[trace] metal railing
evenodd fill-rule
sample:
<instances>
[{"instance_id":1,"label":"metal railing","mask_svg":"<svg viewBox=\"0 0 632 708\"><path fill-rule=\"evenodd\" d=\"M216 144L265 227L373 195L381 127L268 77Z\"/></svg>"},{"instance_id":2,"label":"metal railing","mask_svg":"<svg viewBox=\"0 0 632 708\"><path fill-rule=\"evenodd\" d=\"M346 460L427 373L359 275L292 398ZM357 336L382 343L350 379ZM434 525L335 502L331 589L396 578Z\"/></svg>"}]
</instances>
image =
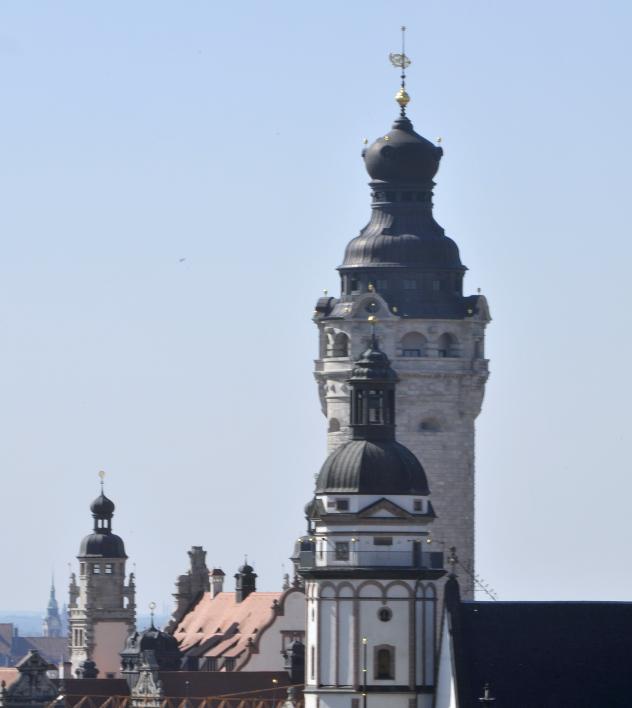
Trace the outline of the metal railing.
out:
<instances>
[{"instance_id":1,"label":"metal railing","mask_svg":"<svg viewBox=\"0 0 632 708\"><path fill-rule=\"evenodd\" d=\"M324 567L371 567L388 568L392 567L439 570L443 569L443 552L436 552L418 551L414 549L403 551L368 550L355 550L351 546L348 551L340 550L325 550L301 549L299 556L299 567L304 569Z\"/></svg>"}]
</instances>

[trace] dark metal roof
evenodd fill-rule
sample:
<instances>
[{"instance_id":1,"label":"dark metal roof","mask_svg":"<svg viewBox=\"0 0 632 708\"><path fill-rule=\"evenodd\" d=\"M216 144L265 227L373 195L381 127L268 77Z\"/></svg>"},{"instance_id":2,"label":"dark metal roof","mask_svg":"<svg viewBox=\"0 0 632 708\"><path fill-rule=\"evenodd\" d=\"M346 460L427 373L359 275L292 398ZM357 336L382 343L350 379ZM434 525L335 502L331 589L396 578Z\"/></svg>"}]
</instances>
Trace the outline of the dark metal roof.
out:
<instances>
[{"instance_id":1,"label":"dark metal roof","mask_svg":"<svg viewBox=\"0 0 632 708\"><path fill-rule=\"evenodd\" d=\"M442 149L416 133L410 120L406 117L399 117L394 123L390 132L379 138L366 149L363 154L366 168L372 179L390 182L425 183L430 182L436 173L443 153Z\"/></svg>"},{"instance_id":2,"label":"dark metal roof","mask_svg":"<svg viewBox=\"0 0 632 708\"><path fill-rule=\"evenodd\" d=\"M391 367L390 361L385 353L379 349L378 343L374 333L370 345L356 362L353 369L350 381L391 382L397 382L398 378L397 374Z\"/></svg>"},{"instance_id":3,"label":"dark metal roof","mask_svg":"<svg viewBox=\"0 0 632 708\"><path fill-rule=\"evenodd\" d=\"M632 683L630 660L632 653L632 603L611 602L448 602L455 653L456 680L459 707L468 708L479 707L484 684L489 682L496 705L526 708L627 708L631 705ZM446 586L446 600L451 593Z\"/></svg>"},{"instance_id":4,"label":"dark metal roof","mask_svg":"<svg viewBox=\"0 0 632 708\"><path fill-rule=\"evenodd\" d=\"M409 449L395 441L379 441L353 440L339 447L327 458L319 473L316 486L316 493L398 494L406 494L429 495L429 490L426 475L419 461Z\"/></svg>"},{"instance_id":5,"label":"dark metal roof","mask_svg":"<svg viewBox=\"0 0 632 708\"><path fill-rule=\"evenodd\" d=\"M92 533L85 537L80 544L79 557L88 556L107 558L126 558L124 543L120 537L112 533Z\"/></svg>"},{"instance_id":6,"label":"dark metal roof","mask_svg":"<svg viewBox=\"0 0 632 708\"><path fill-rule=\"evenodd\" d=\"M91 503L90 508L91 511L94 516L100 518L111 518L115 510L115 505L101 490L101 494Z\"/></svg>"}]
</instances>

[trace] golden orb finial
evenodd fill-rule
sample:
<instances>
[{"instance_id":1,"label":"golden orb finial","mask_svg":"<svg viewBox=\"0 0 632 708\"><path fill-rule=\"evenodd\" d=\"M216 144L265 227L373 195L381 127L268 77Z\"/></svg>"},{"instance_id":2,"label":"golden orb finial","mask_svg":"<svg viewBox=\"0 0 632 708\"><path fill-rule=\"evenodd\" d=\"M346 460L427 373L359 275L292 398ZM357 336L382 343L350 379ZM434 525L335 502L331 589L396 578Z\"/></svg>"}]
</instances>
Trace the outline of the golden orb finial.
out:
<instances>
[{"instance_id":1,"label":"golden orb finial","mask_svg":"<svg viewBox=\"0 0 632 708\"><path fill-rule=\"evenodd\" d=\"M410 97L404 88L400 88L395 97L396 102L397 102L403 110L406 107L410 101Z\"/></svg>"}]
</instances>

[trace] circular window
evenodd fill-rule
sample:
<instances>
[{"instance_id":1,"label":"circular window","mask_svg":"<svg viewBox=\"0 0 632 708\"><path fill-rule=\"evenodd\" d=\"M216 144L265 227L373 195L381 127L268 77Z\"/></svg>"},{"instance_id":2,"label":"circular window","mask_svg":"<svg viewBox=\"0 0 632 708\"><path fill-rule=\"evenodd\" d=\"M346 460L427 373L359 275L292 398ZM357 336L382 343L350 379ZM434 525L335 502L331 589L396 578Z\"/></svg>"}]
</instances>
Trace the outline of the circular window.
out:
<instances>
[{"instance_id":1,"label":"circular window","mask_svg":"<svg viewBox=\"0 0 632 708\"><path fill-rule=\"evenodd\" d=\"M385 622L389 621L392 617L392 612L390 608L386 607L383 607L378 610L378 616L379 620Z\"/></svg>"}]
</instances>

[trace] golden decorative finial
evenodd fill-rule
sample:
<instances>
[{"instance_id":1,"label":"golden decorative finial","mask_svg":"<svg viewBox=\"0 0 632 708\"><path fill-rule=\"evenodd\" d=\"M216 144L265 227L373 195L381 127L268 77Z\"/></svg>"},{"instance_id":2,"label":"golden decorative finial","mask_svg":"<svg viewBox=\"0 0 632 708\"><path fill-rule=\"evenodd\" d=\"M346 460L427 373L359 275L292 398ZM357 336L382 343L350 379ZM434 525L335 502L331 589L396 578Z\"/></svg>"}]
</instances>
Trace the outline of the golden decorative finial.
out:
<instances>
[{"instance_id":1,"label":"golden decorative finial","mask_svg":"<svg viewBox=\"0 0 632 708\"><path fill-rule=\"evenodd\" d=\"M410 97L405 88L406 72L406 68L411 64L411 60L405 55L405 36L406 26L401 26L402 38L402 49L401 53L390 53L389 58L392 65L401 69L401 86L395 97L396 102L400 105L401 112L401 117L405 117L406 113L406 107L410 101Z\"/></svg>"},{"instance_id":2,"label":"golden decorative finial","mask_svg":"<svg viewBox=\"0 0 632 708\"><path fill-rule=\"evenodd\" d=\"M101 470L102 471L99 471L98 475L101 481L103 481L105 477L106 474L105 471Z\"/></svg>"},{"instance_id":3,"label":"golden decorative finial","mask_svg":"<svg viewBox=\"0 0 632 708\"><path fill-rule=\"evenodd\" d=\"M443 137L439 136L436 141L438 145L442 143L442 138Z\"/></svg>"},{"instance_id":4,"label":"golden decorative finial","mask_svg":"<svg viewBox=\"0 0 632 708\"><path fill-rule=\"evenodd\" d=\"M325 297L326 296L328 295L328 291L327 289L323 289L323 293Z\"/></svg>"},{"instance_id":5,"label":"golden decorative finial","mask_svg":"<svg viewBox=\"0 0 632 708\"><path fill-rule=\"evenodd\" d=\"M368 291L370 292L374 292L375 288L373 284L373 283L370 282L368 285Z\"/></svg>"},{"instance_id":6,"label":"golden decorative finial","mask_svg":"<svg viewBox=\"0 0 632 708\"><path fill-rule=\"evenodd\" d=\"M369 141L368 140L366 137L363 140L363 144L366 145L367 145Z\"/></svg>"},{"instance_id":7,"label":"golden decorative finial","mask_svg":"<svg viewBox=\"0 0 632 708\"><path fill-rule=\"evenodd\" d=\"M368 322L372 325L373 325L377 324L378 320L376 316L374 315L369 315L367 319Z\"/></svg>"}]
</instances>

